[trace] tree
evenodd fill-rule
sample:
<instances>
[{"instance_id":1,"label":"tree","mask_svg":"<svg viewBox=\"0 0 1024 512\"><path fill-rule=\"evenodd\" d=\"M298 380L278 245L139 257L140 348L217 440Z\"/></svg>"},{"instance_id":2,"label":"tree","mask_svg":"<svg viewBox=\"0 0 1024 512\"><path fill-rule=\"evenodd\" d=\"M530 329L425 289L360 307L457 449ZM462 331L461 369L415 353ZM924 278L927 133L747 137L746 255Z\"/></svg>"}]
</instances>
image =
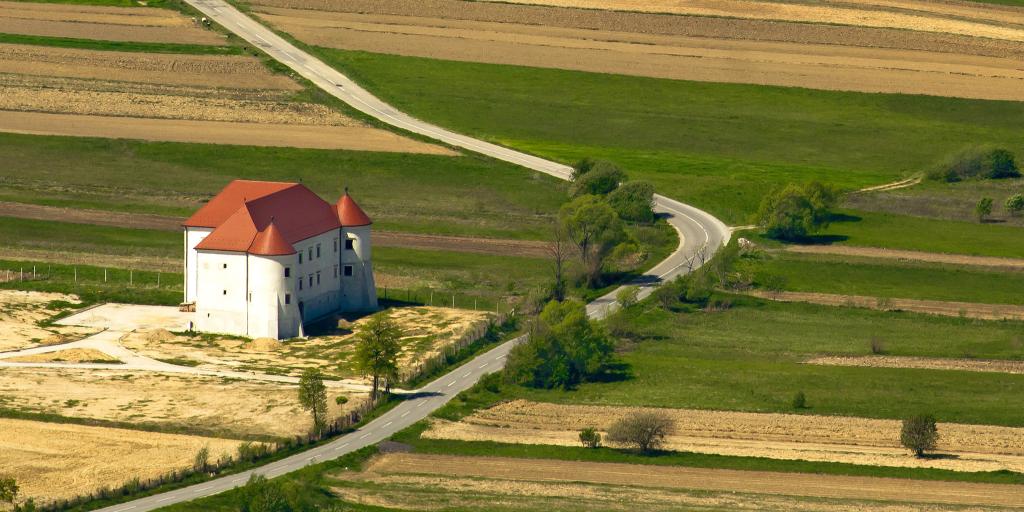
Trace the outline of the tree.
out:
<instances>
[{"instance_id":1,"label":"tree","mask_svg":"<svg viewBox=\"0 0 1024 512\"><path fill-rule=\"evenodd\" d=\"M579 300L571 299L563 302L552 301L547 304L532 327L529 339L524 343L515 347L509 355L505 373L507 380L532 387L570 389L587 378L600 374L611 360L614 348L613 340L604 328L587 317L585 305Z\"/></svg>"},{"instance_id":2,"label":"tree","mask_svg":"<svg viewBox=\"0 0 1024 512\"><path fill-rule=\"evenodd\" d=\"M1020 173L1015 161L1013 153L1003 148L975 147L966 150L948 159L928 173L929 178L949 182L956 182L973 178L997 179L1019 177Z\"/></svg>"},{"instance_id":3,"label":"tree","mask_svg":"<svg viewBox=\"0 0 1024 512\"><path fill-rule=\"evenodd\" d=\"M560 220L570 239L576 245L587 276L588 285L595 287L599 285L605 260L614 247L626 237L621 221L613 209L599 197L591 195L584 195L566 204L560 210Z\"/></svg>"},{"instance_id":4,"label":"tree","mask_svg":"<svg viewBox=\"0 0 1024 512\"><path fill-rule=\"evenodd\" d=\"M14 503L19 492L19 487L14 477L0 477L0 503Z\"/></svg>"},{"instance_id":5,"label":"tree","mask_svg":"<svg viewBox=\"0 0 1024 512\"><path fill-rule=\"evenodd\" d=\"M193 461L193 468L195 472L200 473L206 472L209 467L209 446L204 446L198 450Z\"/></svg>"},{"instance_id":6,"label":"tree","mask_svg":"<svg viewBox=\"0 0 1024 512\"><path fill-rule=\"evenodd\" d=\"M1005 205L1006 210L1013 216L1019 216L1024 209L1024 194L1017 193L1011 196L1006 200Z\"/></svg>"},{"instance_id":7,"label":"tree","mask_svg":"<svg viewBox=\"0 0 1024 512\"><path fill-rule=\"evenodd\" d=\"M587 427L580 431L579 435L579 439L583 447L595 449L601 446L601 434L591 427Z\"/></svg>"},{"instance_id":8,"label":"tree","mask_svg":"<svg viewBox=\"0 0 1024 512\"><path fill-rule=\"evenodd\" d=\"M589 168L581 167L574 175L571 190L573 196L590 195L606 195L618 188L620 183L626 180L626 175L621 169L611 162L600 160L592 163Z\"/></svg>"},{"instance_id":9,"label":"tree","mask_svg":"<svg viewBox=\"0 0 1024 512\"><path fill-rule=\"evenodd\" d=\"M401 328L384 312L373 315L359 331L356 336L357 346L355 357L356 367L365 374L372 375L372 383L371 400L377 400L381 379L385 380L388 392L393 382L397 380L398 372L398 357L401 351L400 340L402 336Z\"/></svg>"},{"instance_id":10,"label":"tree","mask_svg":"<svg viewBox=\"0 0 1024 512\"><path fill-rule=\"evenodd\" d=\"M623 220L635 222L649 223L654 221L655 215L653 210L654 202L653 198L654 186L648 182L640 181L630 181L608 194L608 203Z\"/></svg>"},{"instance_id":11,"label":"tree","mask_svg":"<svg viewBox=\"0 0 1024 512\"><path fill-rule=\"evenodd\" d=\"M564 226L560 223L556 223L554 227L552 239L547 248L552 260L552 269L554 280L554 284L552 288L552 295L555 300L560 301L565 299L567 284L566 274L570 248L570 242Z\"/></svg>"},{"instance_id":12,"label":"tree","mask_svg":"<svg viewBox=\"0 0 1024 512\"><path fill-rule=\"evenodd\" d=\"M314 430L317 434L321 434L326 426L326 415L327 409L326 394L326 390L320 370L315 368L309 368L304 370L300 378L299 385L299 401L303 408L310 412L313 420Z\"/></svg>"},{"instance_id":13,"label":"tree","mask_svg":"<svg viewBox=\"0 0 1024 512\"><path fill-rule=\"evenodd\" d=\"M265 476L253 474L240 491L241 512L292 512L293 508L289 503L284 491L279 482L269 481Z\"/></svg>"},{"instance_id":14,"label":"tree","mask_svg":"<svg viewBox=\"0 0 1024 512\"><path fill-rule=\"evenodd\" d=\"M831 214L830 210L838 203L839 195L832 187L815 182L802 186L792 184L768 194L762 201L758 213L758 223L770 238L795 241L805 238L812 233L827 227Z\"/></svg>"},{"instance_id":15,"label":"tree","mask_svg":"<svg viewBox=\"0 0 1024 512\"><path fill-rule=\"evenodd\" d=\"M673 430L673 420L664 413L653 412L636 412L628 415L617 421L609 427L607 436L608 440L617 444L633 447L642 453L647 453L660 447L666 438Z\"/></svg>"},{"instance_id":16,"label":"tree","mask_svg":"<svg viewBox=\"0 0 1024 512\"><path fill-rule=\"evenodd\" d=\"M806 408L806 396L803 391L798 391L794 396L792 401L792 405L794 409L802 409Z\"/></svg>"},{"instance_id":17,"label":"tree","mask_svg":"<svg viewBox=\"0 0 1024 512\"><path fill-rule=\"evenodd\" d=\"M592 170L596 162L596 161L588 157L585 157L579 161L574 165L570 180L574 182L580 177Z\"/></svg>"},{"instance_id":18,"label":"tree","mask_svg":"<svg viewBox=\"0 0 1024 512\"><path fill-rule=\"evenodd\" d=\"M916 457L923 457L926 451L935 450L939 436L935 418L930 415L917 415L903 421L900 439L902 445L913 452Z\"/></svg>"},{"instance_id":19,"label":"tree","mask_svg":"<svg viewBox=\"0 0 1024 512\"><path fill-rule=\"evenodd\" d=\"M628 308L636 304L637 304L639 296L639 288L636 286L623 286L618 291L616 295L616 299L622 309Z\"/></svg>"},{"instance_id":20,"label":"tree","mask_svg":"<svg viewBox=\"0 0 1024 512\"><path fill-rule=\"evenodd\" d=\"M993 208L993 199L989 197L982 197L976 205L975 209L975 213L979 221L980 222L984 222L987 217L991 215Z\"/></svg>"}]
</instances>

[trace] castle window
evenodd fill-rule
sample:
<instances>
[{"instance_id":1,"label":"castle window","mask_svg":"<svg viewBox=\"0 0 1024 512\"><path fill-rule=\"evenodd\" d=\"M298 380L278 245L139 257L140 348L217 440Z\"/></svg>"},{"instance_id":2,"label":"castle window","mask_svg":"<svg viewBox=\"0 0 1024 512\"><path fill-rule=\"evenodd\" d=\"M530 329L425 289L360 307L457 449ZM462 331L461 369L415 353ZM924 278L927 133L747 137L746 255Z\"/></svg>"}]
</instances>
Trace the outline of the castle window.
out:
<instances>
[{"instance_id":1,"label":"castle window","mask_svg":"<svg viewBox=\"0 0 1024 512\"><path fill-rule=\"evenodd\" d=\"M308 284L311 288L313 285L313 281L314 277L313 274L309 274L308 277Z\"/></svg>"},{"instance_id":2,"label":"castle window","mask_svg":"<svg viewBox=\"0 0 1024 512\"><path fill-rule=\"evenodd\" d=\"M303 288L303 279L300 277L299 276L298 283L298 289L301 291Z\"/></svg>"},{"instance_id":3,"label":"castle window","mask_svg":"<svg viewBox=\"0 0 1024 512\"><path fill-rule=\"evenodd\" d=\"M313 260L313 247L310 247L308 250L308 260L311 261Z\"/></svg>"},{"instance_id":4,"label":"castle window","mask_svg":"<svg viewBox=\"0 0 1024 512\"><path fill-rule=\"evenodd\" d=\"M222 267L224 269L228 268L227 267L227 263L224 263Z\"/></svg>"},{"instance_id":5,"label":"castle window","mask_svg":"<svg viewBox=\"0 0 1024 512\"><path fill-rule=\"evenodd\" d=\"M319 285L320 285L321 281L321 273L318 271L316 274L316 284Z\"/></svg>"},{"instance_id":6,"label":"castle window","mask_svg":"<svg viewBox=\"0 0 1024 512\"><path fill-rule=\"evenodd\" d=\"M285 294L285 304L288 305L291 303L291 294Z\"/></svg>"},{"instance_id":7,"label":"castle window","mask_svg":"<svg viewBox=\"0 0 1024 512\"><path fill-rule=\"evenodd\" d=\"M354 240L352 239L346 239L345 242L345 249L348 250L354 250Z\"/></svg>"},{"instance_id":8,"label":"castle window","mask_svg":"<svg viewBox=\"0 0 1024 512\"><path fill-rule=\"evenodd\" d=\"M339 239L335 238L333 240L333 249L334 253L337 253L338 251L338 240Z\"/></svg>"},{"instance_id":9,"label":"castle window","mask_svg":"<svg viewBox=\"0 0 1024 512\"><path fill-rule=\"evenodd\" d=\"M316 246L316 257L319 258L321 257L321 244L318 243Z\"/></svg>"},{"instance_id":10,"label":"castle window","mask_svg":"<svg viewBox=\"0 0 1024 512\"><path fill-rule=\"evenodd\" d=\"M227 290L223 290L223 295L227 295Z\"/></svg>"},{"instance_id":11,"label":"castle window","mask_svg":"<svg viewBox=\"0 0 1024 512\"><path fill-rule=\"evenodd\" d=\"M351 265L345 265L343 270L344 274L345 277L349 277L353 276L353 266Z\"/></svg>"},{"instance_id":12,"label":"castle window","mask_svg":"<svg viewBox=\"0 0 1024 512\"><path fill-rule=\"evenodd\" d=\"M299 252L298 255L298 263L301 265L303 262L303 256L302 252Z\"/></svg>"},{"instance_id":13,"label":"castle window","mask_svg":"<svg viewBox=\"0 0 1024 512\"><path fill-rule=\"evenodd\" d=\"M290 267L285 267L284 270L284 277L286 278L290 277Z\"/></svg>"}]
</instances>

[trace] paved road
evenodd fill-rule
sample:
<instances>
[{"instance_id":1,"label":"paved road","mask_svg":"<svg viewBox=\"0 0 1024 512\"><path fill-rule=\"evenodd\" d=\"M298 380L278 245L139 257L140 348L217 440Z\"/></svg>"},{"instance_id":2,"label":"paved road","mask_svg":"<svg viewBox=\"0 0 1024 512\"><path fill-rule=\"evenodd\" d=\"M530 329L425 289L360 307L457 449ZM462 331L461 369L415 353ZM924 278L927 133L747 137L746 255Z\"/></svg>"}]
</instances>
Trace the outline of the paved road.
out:
<instances>
[{"instance_id":1,"label":"paved road","mask_svg":"<svg viewBox=\"0 0 1024 512\"><path fill-rule=\"evenodd\" d=\"M390 125L472 151L563 179L569 179L571 167L452 132L414 118L387 105L342 74L278 36L270 30L221 0L185 0L214 21L255 46L329 93L357 109ZM517 338L479 356L426 386L400 405L360 429L321 446L243 473L101 509L105 512L141 512L216 494L244 484L252 473L276 477L312 464L332 459L378 442L424 418L462 391L470 387L484 374L500 369L508 352L523 338ZM641 296L647 296L659 282L689 271L693 261L701 262L698 254L709 256L729 239L730 231L726 225L706 212L661 196L656 196L656 212L668 214L668 220L680 234L681 243L675 252L637 282L642 286ZM613 293L588 304L588 313L595 318L603 317L616 306Z\"/></svg>"}]
</instances>

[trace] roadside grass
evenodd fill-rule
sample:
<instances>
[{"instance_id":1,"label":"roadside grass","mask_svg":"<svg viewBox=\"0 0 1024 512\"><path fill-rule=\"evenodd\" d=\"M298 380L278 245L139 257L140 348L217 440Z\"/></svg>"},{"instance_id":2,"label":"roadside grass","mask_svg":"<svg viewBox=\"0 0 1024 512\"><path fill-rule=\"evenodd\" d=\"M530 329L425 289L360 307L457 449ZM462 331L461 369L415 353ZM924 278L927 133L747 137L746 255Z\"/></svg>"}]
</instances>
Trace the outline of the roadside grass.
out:
<instances>
[{"instance_id":1,"label":"roadside grass","mask_svg":"<svg viewBox=\"0 0 1024 512\"><path fill-rule=\"evenodd\" d=\"M750 272L759 287L777 279L784 291L830 293L846 295L1002 304L1024 304L1024 272L1006 272L961 266L866 258L853 258L837 256L784 253L768 253L759 259L746 261L744 271Z\"/></svg>"},{"instance_id":2,"label":"roadside grass","mask_svg":"<svg viewBox=\"0 0 1024 512\"><path fill-rule=\"evenodd\" d=\"M732 308L718 313L679 313L663 311L646 304L631 312L632 327L644 340L621 347L619 356L625 375L611 381L586 383L571 392L510 387L503 397L559 403L662 407L835 415L898 419L923 410L935 415L940 421L1011 426L1024 426L1021 416L1005 404L1014 403L1024 390L1024 375L956 371L802 365L802 361L821 355L871 355L871 337L882 339L888 355L1024 360L1024 340L1021 322L995 322L811 305L774 303L745 297L723 295L719 298L732 301ZM791 397L798 391L805 391L809 408L794 411Z\"/></svg>"},{"instance_id":3,"label":"roadside grass","mask_svg":"<svg viewBox=\"0 0 1024 512\"><path fill-rule=\"evenodd\" d=\"M0 43L45 46L106 51L208 55L241 55L245 53L240 46L229 46L165 43L112 41L106 40L57 37L0 33Z\"/></svg>"},{"instance_id":4,"label":"roadside grass","mask_svg":"<svg viewBox=\"0 0 1024 512\"><path fill-rule=\"evenodd\" d=\"M849 189L886 182L921 171L949 154L976 143L998 144L1021 154L1024 107L1021 103L888 94L869 94L736 84L704 83L500 65L458 62L319 48L316 53L401 110L462 132L569 163L586 154L616 160L635 177L654 181L660 193L706 208L731 223L744 223L755 209L765 189L792 181L823 180Z\"/></svg>"}]
</instances>

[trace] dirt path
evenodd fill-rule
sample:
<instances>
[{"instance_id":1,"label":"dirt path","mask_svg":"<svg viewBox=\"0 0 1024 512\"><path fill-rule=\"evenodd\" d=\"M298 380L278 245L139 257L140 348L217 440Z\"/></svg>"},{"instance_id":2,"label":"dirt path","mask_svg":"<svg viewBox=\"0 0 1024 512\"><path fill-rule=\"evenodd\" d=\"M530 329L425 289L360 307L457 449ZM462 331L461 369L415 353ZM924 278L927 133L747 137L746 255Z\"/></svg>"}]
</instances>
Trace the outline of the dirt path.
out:
<instances>
[{"instance_id":1,"label":"dirt path","mask_svg":"<svg viewBox=\"0 0 1024 512\"><path fill-rule=\"evenodd\" d=\"M804 254L817 254L875 258L903 260L960 265L976 266L1012 270L1024 270L1024 259L950 254L868 247L829 245L787 245L785 251Z\"/></svg>"},{"instance_id":2,"label":"dirt path","mask_svg":"<svg viewBox=\"0 0 1024 512\"><path fill-rule=\"evenodd\" d=\"M881 368L899 368L930 369L1017 374L1024 374L1024 361L956 359L894 356L828 356L810 359L805 363L818 365L868 367Z\"/></svg>"},{"instance_id":3,"label":"dirt path","mask_svg":"<svg viewBox=\"0 0 1024 512\"><path fill-rule=\"evenodd\" d=\"M936 504L1018 507L1024 501L1024 486L819 475L795 473L780 473L587 462L481 457L463 457L415 454L390 454L378 458L367 468L367 472L389 475L413 474L466 476L470 477L553 482L585 482L602 484L788 495L843 499L855 499Z\"/></svg>"},{"instance_id":4,"label":"dirt path","mask_svg":"<svg viewBox=\"0 0 1024 512\"><path fill-rule=\"evenodd\" d=\"M921 175L912 177L885 184L862 188L853 193L859 193L878 192L896 190L911 187L920 183L923 178Z\"/></svg>"},{"instance_id":5,"label":"dirt path","mask_svg":"<svg viewBox=\"0 0 1024 512\"><path fill-rule=\"evenodd\" d=\"M425 17L419 18L353 13L331 13L262 7L259 12L264 19L303 40L322 46L432 58L566 69L690 80L808 87L821 89L922 94L989 99L1024 100L1024 75L1018 60L887 48L850 47L825 44L678 36L618 31L606 31Z\"/></svg>"},{"instance_id":6,"label":"dirt path","mask_svg":"<svg viewBox=\"0 0 1024 512\"><path fill-rule=\"evenodd\" d=\"M858 307L886 311L906 311L945 316L973 318L987 320L1024 320L1024 306L1000 304L984 304L965 302L924 300L916 299L884 298L866 296L831 294L825 293L752 290L745 293L760 298L783 302L800 302L833 306Z\"/></svg>"}]
</instances>

